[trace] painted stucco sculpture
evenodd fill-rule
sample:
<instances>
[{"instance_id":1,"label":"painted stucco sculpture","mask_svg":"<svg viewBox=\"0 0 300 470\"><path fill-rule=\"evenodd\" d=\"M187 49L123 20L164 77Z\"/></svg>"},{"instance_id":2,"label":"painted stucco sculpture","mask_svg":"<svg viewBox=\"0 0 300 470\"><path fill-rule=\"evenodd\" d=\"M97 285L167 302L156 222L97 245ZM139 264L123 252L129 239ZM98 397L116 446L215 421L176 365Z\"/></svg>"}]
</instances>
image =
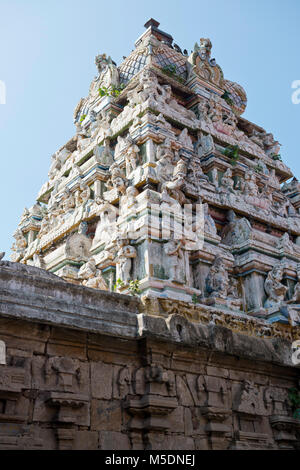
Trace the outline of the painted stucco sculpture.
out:
<instances>
[{"instance_id":1,"label":"painted stucco sculpture","mask_svg":"<svg viewBox=\"0 0 300 470\"><path fill-rule=\"evenodd\" d=\"M173 42L172 36L158 29L157 21L150 20L130 55L118 67L106 53L95 57L98 74L92 82L88 96L80 100L74 112L75 135L53 155L48 180L41 189L33 206L25 210L15 233L12 260L25 264L42 267L70 282L98 289L110 289L129 294L130 281L139 281L139 290L143 298L171 299L219 308L228 313L233 310L237 315L259 317L267 322L299 325L300 296L299 291L300 238L300 185L280 158L280 145L270 133L241 117L247 106L246 93L240 85L224 78L222 69L211 56L212 45L209 39L201 38L190 56ZM198 204L203 208L203 243L196 244L201 238L194 219ZM184 221L183 210L188 204L191 212L189 228L179 235Z\"/></svg>"}]
</instances>

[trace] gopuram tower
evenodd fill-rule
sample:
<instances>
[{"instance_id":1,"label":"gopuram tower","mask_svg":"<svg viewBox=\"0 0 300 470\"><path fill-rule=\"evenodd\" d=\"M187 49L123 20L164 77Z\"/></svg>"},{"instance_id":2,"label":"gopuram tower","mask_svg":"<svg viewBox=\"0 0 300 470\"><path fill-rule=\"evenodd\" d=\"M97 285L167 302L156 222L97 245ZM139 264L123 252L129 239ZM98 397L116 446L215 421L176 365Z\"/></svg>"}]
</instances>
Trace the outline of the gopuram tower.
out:
<instances>
[{"instance_id":1,"label":"gopuram tower","mask_svg":"<svg viewBox=\"0 0 300 470\"><path fill-rule=\"evenodd\" d=\"M96 57L97 74L86 98L81 99L74 112L75 135L53 155L48 180L42 187L32 208L25 209L16 231L11 263L0 252L0 449L124 450L213 450L300 449L300 184L281 159L280 145L270 133L241 117L248 103L243 87L224 78L222 69L211 56L212 43L202 37L190 55L173 42L173 37L159 29L159 24L151 18L132 52L119 67L105 53Z\"/></svg>"},{"instance_id":2,"label":"gopuram tower","mask_svg":"<svg viewBox=\"0 0 300 470\"><path fill-rule=\"evenodd\" d=\"M92 82L87 97L80 100L74 112L75 135L52 156L49 177L37 196L37 202L29 209L25 209L14 236L12 261L45 269L71 283L96 289L139 295L154 308L171 311L176 302L185 304L191 317L198 307L211 316L214 312L250 320L257 316L262 324L290 331L300 324L300 184L280 157L280 145L269 132L242 117L247 105L246 93L240 85L225 78L221 68L211 54L212 45L209 39L201 38L191 54L174 44L172 36L159 29L159 23L152 19L145 24L146 32L135 42L135 49L119 66L106 54L98 54L95 61L98 73Z\"/></svg>"}]
</instances>

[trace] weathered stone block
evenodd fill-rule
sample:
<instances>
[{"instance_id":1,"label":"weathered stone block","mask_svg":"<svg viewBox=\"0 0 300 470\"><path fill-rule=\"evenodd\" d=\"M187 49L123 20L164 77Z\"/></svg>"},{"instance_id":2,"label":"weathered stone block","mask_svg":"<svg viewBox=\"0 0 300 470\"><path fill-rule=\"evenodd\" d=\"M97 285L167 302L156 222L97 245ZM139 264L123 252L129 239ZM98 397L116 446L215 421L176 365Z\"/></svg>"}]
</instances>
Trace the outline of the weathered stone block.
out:
<instances>
[{"instance_id":1,"label":"weathered stone block","mask_svg":"<svg viewBox=\"0 0 300 470\"><path fill-rule=\"evenodd\" d=\"M113 368L111 364L106 364L98 362L91 364L91 383L92 385L91 390L93 398L104 399L110 400L112 397L113 375Z\"/></svg>"},{"instance_id":2,"label":"weathered stone block","mask_svg":"<svg viewBox=\"0 0 300 470\"><path fill-rule=\"evenodd\" d=\"M117 432L122 430L122 413L121 402L116 400L110 401L93 399L91 403L91 430L108 431L115 431Z\"/></svg>"}]
</instances>

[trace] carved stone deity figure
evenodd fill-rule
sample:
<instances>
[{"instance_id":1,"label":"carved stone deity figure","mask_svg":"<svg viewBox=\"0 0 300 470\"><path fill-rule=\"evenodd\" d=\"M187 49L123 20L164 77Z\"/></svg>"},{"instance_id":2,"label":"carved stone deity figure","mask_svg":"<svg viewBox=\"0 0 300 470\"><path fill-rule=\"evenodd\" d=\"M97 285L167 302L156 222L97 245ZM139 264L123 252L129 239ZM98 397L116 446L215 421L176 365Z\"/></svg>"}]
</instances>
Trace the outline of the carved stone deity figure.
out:
<instances>
[{"instance_id":1,"label":"carved stone deity figure","mask_svg":"<svg viewBox=\"0 0 300 470\"><path fill-rule=\"evenodd\" d=\"M129 284L131 271L132 267L132 263L133 259L137 257L137 253L135 248L129 244L129 240L124 238L118 237L117 240L117 246L118 250L116 260L116 280L120 279L125 285Z\"/></svg>"},{"instance_id":2,"label":"carved stone deity figure","mask_svg":"<svg viewBox=\"0 0 300 470\"><path fill-rule=\"evenodd\" d=\"M209 102L210 110L208 114L209 119L214 123L222 122L223 120L223 107L221 101L213 97L212 97Z\"/></svg>"},{"instance_id":3,"label":"carved stone deity figure","mask_svg":"<svg viewBox=\"0 0 300 470\"><path fill-rule=\"evenodd\" d=\"M265 132L261 132L254 128L253 128L250 135L249 134L249 139L254 143L263 149L264 148L264 144L263 141L265 134L266 136Z\"/></svg>"},{"instance_id":4,"label":"carved stone deity figure","mask_svg":"<svg viewBox=\"0 0 300 470\"><path fill-rule=\"evenodd\" d=\"M200 184L201 186L201 181L203 182L204 181L208 182L209 180L208 176L204 174L200 162L195 160L196 159L192 158L189 163L188 172L188 176L191 178L189 178L194 185L199 188Z\"/></svg>"},{"instance_id":5,"label":"carved stone deity figure","mask_svg":"<svg viewBox=\"0 0 300 470\"><path fill-rule=\"evenodd\" d=\"M63 193L61 199L60 203L65 214L69 213L71 211L75 208L75 200L74 196L70 190L69 188L66 188Z\"/></svg>"},{"instance_id":6,"label":"carved stone deity figure","mask_svg":"<svg viewBox=\"0 0 300 470\"><path fill-rule=\"evenodd\" d=\"M93 138L98 133L100 125L101 120L101 116L97 114L94 110L91 110L89 114L90 120L89 135Z\"/></svg>"},{"instance_id":7,"label":"carved stone deity figure","mask_svg":"<svg viewBox=\"0 0 300 470\"><path fill-rule=\"evenodd\" d=\"M178 201L182 205L189 202L188 201L182 189L184 188L186 182L187 168L186 164L183 160L179 160L174 170L173 174L172 181L164 182L161 189L162 191L162 199L163 201L166 191L170 197Z\"/></svg>"},{"instance_id":8,"label":"carved stone deity figure","mask_svg":"<svg viewBox=\"0 0 300 470\"><path fill-rule=\"evenodd\" d=\"M184 240L179 240L172 239L164 245L164 251L168 258L167 264L169 268L169 277L170 281L175 282L182 284L186 283L186 277L185 256L183 247L184 245Z\"/></svg>"},{"instance_id":9,"label":"carved stone deity figure","mask_svg":"<svg viewBox=\"0 0 300 470\"><path fill-rule=\"evenodd\" d=\"M109 168L114 162L113 153L112 149L110 147L110 141L107 137L104 141L104 145L102 146L97 146L94 151L95 158L97 162L104 166Z\"/></svg>"},{"instance_id":10,"label":"carved stone deity figure","mask_svg":"<svg viewBox=\"0 0 300 470\"><path fill-rule=\"evenodd\" d=\"M139 148L135 143L133 139L128 135L126 138L126 151L125 155L126 167L126 176L128 177L132 171L133 171L137 168L138 160Z\"/></svg>"},{"instance_id":11,"label":"carved stone deity figure","mask_svg":"<svg viewBox=\"0 0 300 470\"><path fill-rule=\"evenodd\" d=\"M14 252L12 256L12 261L19 261L22 257L27 246L27 241L23 233L19 228L14 234L15 241L12 246L12 251Z\"/></svg>"},{"instance_id":12,"label":"carved stone deity figure","mask_svg":"<svg viewBox=\"0 0 300 470\"><path fill-rule=\"evenodd\" d=\"M97 225L94 238L92 244L92 250L97 247L101 244L106 243L110 243L114 239L114 235L116 231L117 227L117 221L119 213L118 209L112 205L107 202L103 202L99 208L99 215L100 219Z\"/></svg>"},{"instance_id":13,"label":"carved stone deity figure","mask_svg":"<svg viewBox=\"0 0 300 470\"><path fill-rule=\"evenodd\" d=\"M68 259L76 261L87 261L90 255L91 241L87 234L88 228L88 224L85 222L81 222L78 229L78 233L73 233L75 234L69 236L66 243L65 250L65 254Z\"/></svg>"},{"instance_id":14,"label":"carved stone deity figure","mask_svg":"<svg viewBox=\"0 0 300 470\"><path fill-rule=\"evenodd\" d=\"M51 227L49 218L49 214L47 213L46 213L43 218L41 224L40 230L38 236L38 238L42 238L43 236L47 234L51 231Z\"/></svg>"},{"instance_id":15,"label":"carved stone deity figure","mask_svg":"<svg viewBox=\"0 0 300 470\"><path fill-rule=\"evenodd\" d=\"M199 47L198 52L199 55L202 60L209 60L211 56L212 43L211 42L209 38L200 38L200 43Z\"/></svg>"},{"instance_id":16,"label":"carved stone deity figure","mask_svg":"<svg viewBox=\"0 0 300 470\"><path fill-rule=\"evenodd\" d=\"M251 239L252 235L252 228L250 223L248 219L244 217L239 219L236 216L235 212L231 209L228 214L228 225L224 229L222 235L222 243L232 246L233 245L237 245Z\"/></svg>"},{"instance_id":17,"label":"carved stone deity figure","mask_svg":"<svg viewBox=\"0 0 300 470\"><path fill-rule=\"evenodd\" d=\"M229 281L228 296L233 299L239 299L238 284L238 279L234 277L231 277Z\"/></svg>"},{"instance_id":18,"label":"carved stone deity figure","mask_svg":"<svg viewBox=\"0 0 300 470\"><path fill-rule=\"evenodd\" d=\"M265 303L265 308L269 308L281 304L284 300L288 288L282 284L283 274L283 265L280 263L276 263L273 268L268 274L264 287L265 287L265 291L268 297Z\"/></svg>"},{"instance_id":19,"label":"carved stone deity figure","mask_svg":"<svg viewBox=\"0 0 300 470\"><path fill-rule=\"evenodd\" d=\"M198 116L199 120L201 120L208 121L208 117L209 105L207 101L205 99L204 101L200 101L200 102L198 105Z\"/></svg>"},{"instance_id":20,"label":"carved stone deity figure","mask_svg":"<svg viewBox=\"0 0 300 470\"><path fill-rule=\"evenodd\" d=\"M86 184L83 180L80 184L79 189L80 190L76 191L75 199L76 203L76 207L85 206L89 200L91 196L91 190L87 183Z\"/></svg>"},{"instance_id":21,"label":"carved stone deity figure","mask_svg":"<svg viewBox=\"0 0 300 470\"><path fill-rule=\"evenodd\" d=\"M276 142L272 133L267 133L264 135L263 142L265 151L268 156L271 157L279 154L281 145L277 140Z\"/></svg>"},{"instance_id":22,"label":"carved stone deity figure","mask_svg":"<svg viewBox=\"0 0 300 470\"><path fill-rule=\"evenodd\" d=\"M101 144L102 141L110 136L112 132L111 129L111 120L112 120L111 116L109 112L101 111L98 118L98 127L95 131L91 136L93 139L95 136L97 144Z\"/></svg>"},{"instance_id":23,"label":"carved stone deity figure","mask_svg":"<svg viewBox=\"0 0 300 470\"><path fill-rule=\"evenodd\" d=\"M296 269L298 282L297 283L295 286L294 293L294 294L290 302L290 303L299 304L300 304L300 264L298 264Z\"/></svg>"},{"instance_id":24,"label":"carved stone deity figure","mask_svg":"<svg viewBox=\"0 0 300 470\"><path fill-rule=\"evenodd\" d=\"M260 207L259 200L258 187L256 181L256 174L252 171L245 173L245 179L243 183L242 184L242 192L245 197L247 202L254 205L259 205Z\"/></svg>"},{"instance_id":25,"label":"carved stone deity figure","mask_svg":"<svg viewBox=\"0 0 300 470\"><path fill-rule=\"evenodd\" d=\"M51 157L52 161L48 175L50 180L54 179L57 173L62 167L70 155L70 151L67 150L66 147L64 147L58 151Z\"/></svg>"},{"instance_id":26,"label":"carved stone deity figure","mask_svg":"<svg viewBox=\"0 0 300 470\"><path fill-rule=\"evenodd\" d=\"M229 279L227 271L225 264L223 260L220 256L217 256L214 262L206 279L206 290L209 297L217 297L222 299L226 299L229 287Z\"/></svg>"},{"instance_id":27,"label":"carved stone deity figure","mask_svg":"<svg viewBox=\"0 0 300 470\"><path fill-rule=\"evenodd\" d=\"M90 89L90 93L91 97L98 94L98 89L101 88L119 87L119 73L117 67L112 60L110 56L108 57L104 54L100 54L96 56L95 61L98 71L98 76L92 81Z\"/></svg>"},{"instance_id":28,"label":"carved stone deity figure","mask_svg":"<svg viewBox=\"0 0 300 470\"><path fill-rule=\"evenodd\" d=\"M179 142L183 145L183 147L190 149L193 149L193 143L191 137L189 136L187 128L184 128L180 134L178 138Z\"/></svg>"},{"instance_id":29,"label":"carved stone deity figure","mask_svg":"<svg viewBox=\"0 0 300 470\"><path fill-rule=\"evenodd\" d=\"M194 120L196 117L193 111L187 110L183 105L179 104L172 94L172 89L170 85L163 85L162 89L163 91L163 97L165 104L169 106L172 110L181 115L185 118Z\"/></svg>"},{"instance_id":30,"label":"carved stone deity figure","mask_svg":"<svg viewBox=\"0 0 300 470\"><path fill-rule=\"evenodd\" d=\"M174 170L173 160L174 156L169 139L166 139L165 141L158 149L156 157L157 158L156 171L157 179L162 183L170 181L172 178Z\"/></svg>"},{"instance_id":31,"label":"carved stone deity figure","mask_svg":"<svg viewBox=\"0 0 300 470\"><path fill-rule=\"evenodd\" d=\"M207 135L202 135L196 145L196 150L198 154L199 158L205 157L205 156L209 155L215 151L215 146L214 141L211 135L209 134Z\"/></svg>"},{"instance_id":32,"label":"carved stone deity figure","mask_svg":"<svg viewBox=\"0 0 300 470\"><path fill-rule=\"evenodd\" d=\"M86 149L90 144L91 140L88 136L85 130L84 131L80 123L76 123L77 144L77 152L80 153Z\"/></svg>"},{"instance_id":33,"label":"carved stone deity figure","mask_svg":"<svg viewBox=\"0 0 300 470\"><path fill-rule=\"evenodd\" d=\"M102 290L108 290L107 284L106 284L105 280L102 275L101 270L97 269L95 259L91 258L90 260L81 267L78 273L78 279L82 280L82 285L86 287Z\"/></svg>"},{"instance_id":34,"label":"carved stone deity figure","mask_svg":"<svg viewBox=\"0 0 300 470\"><path fill-rule=\"evenodd\" d=\"M204 232L213 236L217 236L217 230L216 225L214 220L209 213L209 207L207 203L205 203L204 205L203 203L204 221L205 225L204 228Z\"/></svg>"},{"instance_id":35,"label":"carved stone deity figure","mask_svg":"<svg viewBox=\"0 0 300 470\"><path fill-rule=\"evenodd\" d=\"M226 192L235 193L234 186L234 181L232 177L232 172L230 168L228 168L224 174L222 178L220 186L221 186L221 191L224 192L224 191Z\"/></svg>"},{"instance_id":36,"label":"carved stone deity figure","mask_svg":"<svg viewBox=\"0 0 300 470\"><path fill-rule=\"evenodd\" d=\"M111 177L111 182L113 186L113 188L117 190L118 194L125 195L127 186L127 182L126 179L123 174L122 170L118 167L114 167L112 170Z\"/></svg>"}]
</instances>

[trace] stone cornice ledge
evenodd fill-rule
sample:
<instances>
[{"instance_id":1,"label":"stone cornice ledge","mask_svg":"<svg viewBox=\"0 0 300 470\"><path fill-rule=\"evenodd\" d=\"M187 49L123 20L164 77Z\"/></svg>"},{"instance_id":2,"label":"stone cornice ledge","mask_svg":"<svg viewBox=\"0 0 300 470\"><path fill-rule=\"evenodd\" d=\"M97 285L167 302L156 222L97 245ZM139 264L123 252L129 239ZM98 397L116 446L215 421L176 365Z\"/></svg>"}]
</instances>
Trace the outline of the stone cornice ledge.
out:
<instances>
[{"instance_id":1,"label":"stone cornice ledge","mask_svg":"<svg viewBox=\"0 0 300 470\"><path fill-rule=\"evenodd\" d=\"M291 339L280 336L274 336L267 339L254 336L246 332L240 333L231 329L230 322L227 327L212 321L203 321L193 322L185 317L182 303L174 301L178 308L178 314L175 310L164 316L159 316L159 310L155 309L158 315L154 314L153 308L148 307L137 298L91 289L67 283L56 276L43 270L16 263L2 262L0 266L0 317L34 322L45 323L51 326L70 328L93 333L97 333L127 339L147 338L185 347L209 350L250 360L271 363L283 366L295 367L291 359L292 352ZM192 305L184 304L191 309Z\"/></svg>"},{"instance_id":2,"label":"stone cornice ledge","mask_svg":"<svg viewBox=\"0 0 300 470\"><path fill-rule=\"evenodd\" d=\"M74 328L90 332L94 332L124 337L136 337L138 333L137 322L137 316L140 302L138 298L92 289L68 283L53 274L41 269L23 265L18 263L2 262L0 266L0 316L31 321L37 321L57 326Z\"/></svg>"}]
</instances>

